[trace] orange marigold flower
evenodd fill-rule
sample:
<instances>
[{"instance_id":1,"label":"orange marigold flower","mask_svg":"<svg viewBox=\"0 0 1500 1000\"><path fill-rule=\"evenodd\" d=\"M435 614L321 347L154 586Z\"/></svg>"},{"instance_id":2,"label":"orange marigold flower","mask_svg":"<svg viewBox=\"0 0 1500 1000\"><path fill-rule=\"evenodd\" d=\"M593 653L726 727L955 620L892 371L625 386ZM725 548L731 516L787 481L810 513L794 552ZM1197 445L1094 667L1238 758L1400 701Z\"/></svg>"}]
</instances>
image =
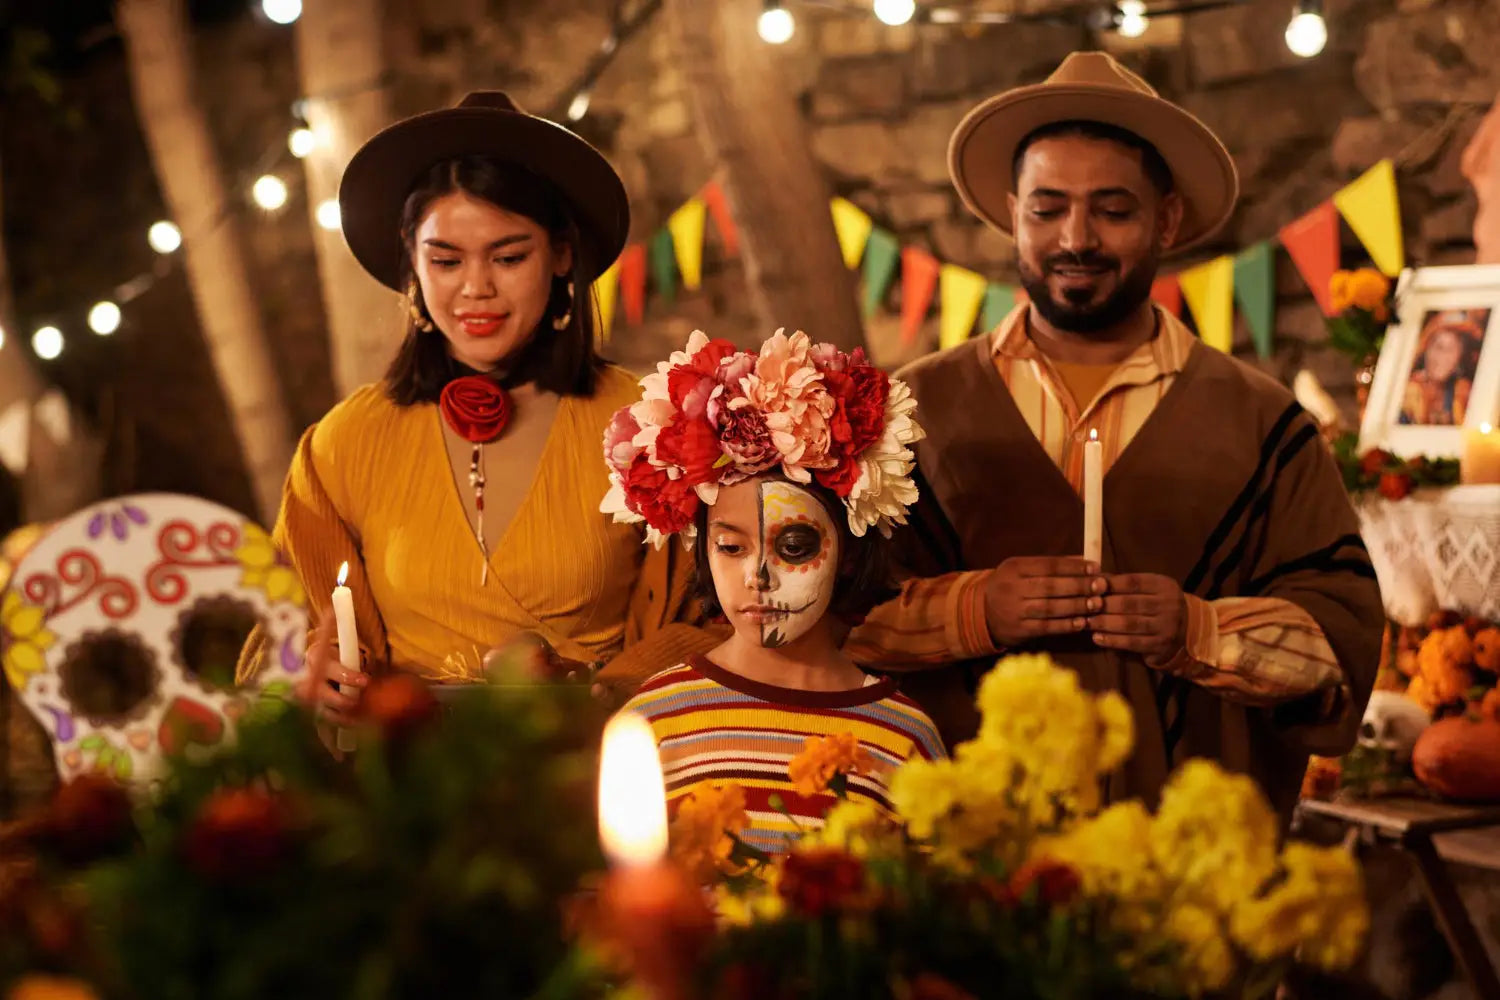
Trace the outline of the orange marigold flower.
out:
<instances>
[{"instance_id":1,"label":"orange marigold flower","mask_svg":"<svg viewBox=\"0 0 1500 1000\"><path fill-rule=\"evenodd\" d=\"M1364 309L1376 315L1377 319L1384 319L1386 301L1389 291L1389 280L1377 270L1370 268L1363 268L1353 272L1349 282L1349 295L1353 307Z\"/></svg>"},{"instance_id":2,"label":"orange marigold flower","mask_svg":"<svg viewBox=\"0 0 1500 1000\"><path fill-rule=\"evenodd\" d=\"M1335 313L1341 313L1352 304L1351 280L1353 276L1352 272L1340 270L1331 275L1329 283L1329 290L1332 307Z\"/></svg>"},{"instance_id":3,"label":"orange marigold flower","mask_svg":"<svg viewBox=\"0 0 1500 1000\"><path fill-rule=\"evenodd\" d=\"M674 861L699 881L707 882L719 874L736 874L741 867L731 859L734 847L733 837L748 826L745 789L736 783L717 784L703 782L696 785L684 796L671 823L669 834L670 853Z\"/></svg>"},{"instance_id":4,"label":"orange marigold flower","mask_svg":"<svg viewBox=\"0 0 1500 1000\"><path fill-rule=\"evenodd\" d=\"M824 792L837 773L852 774L861 773L869 767L867 755L851 731L827 737L808 737L803 750L789 763L789 776L798 794L808 796Z\"/></svg>"}]
</instances>

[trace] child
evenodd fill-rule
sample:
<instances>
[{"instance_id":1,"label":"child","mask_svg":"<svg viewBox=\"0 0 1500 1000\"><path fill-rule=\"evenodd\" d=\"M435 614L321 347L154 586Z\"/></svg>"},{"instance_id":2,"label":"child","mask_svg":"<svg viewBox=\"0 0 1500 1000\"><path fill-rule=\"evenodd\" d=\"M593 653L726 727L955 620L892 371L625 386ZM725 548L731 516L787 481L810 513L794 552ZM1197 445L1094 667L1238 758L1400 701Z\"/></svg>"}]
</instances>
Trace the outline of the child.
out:
<instances>
[{"instance_id":1,"label":"child","mask_svg":"<svg viewBox=\"0 0 1500 1000\"><path fill-rule=\"evenodd\" d=\"M847 795L886 809L887 776L906 758L944 756L940 735L926 715L889 680L867 675L839 649L844 635L875 605L894 596L883 538L915 499L910 444L921 437L908 389L863 360L779 331L755 355L695 332L687 348L642 381L644 400L617 413L604 442L614 484L601 509L622 521L645 521L650 540L681 532L694 546L705 611L728 620L734 632L722 645L650 678L624 707L649 719L658 739L671 811L701 782L737 784L745 789L747 822L740 839L765 851L785 850L788 836L817 829L836 796L806 771L838 769L847 777Z\"/></svg>"}]
</instances>

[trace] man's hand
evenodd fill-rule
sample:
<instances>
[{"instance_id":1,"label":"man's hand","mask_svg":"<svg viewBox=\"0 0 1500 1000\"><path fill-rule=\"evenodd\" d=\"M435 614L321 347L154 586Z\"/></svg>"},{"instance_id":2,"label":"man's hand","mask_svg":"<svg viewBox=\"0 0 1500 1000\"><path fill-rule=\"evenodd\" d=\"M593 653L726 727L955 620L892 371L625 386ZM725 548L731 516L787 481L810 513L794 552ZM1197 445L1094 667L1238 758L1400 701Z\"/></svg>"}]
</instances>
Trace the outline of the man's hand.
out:
<instances>
[{"instance_id":1,"label":"man's hand","mask_svg":"<svg viewBox=\"0 0 1500 1000\"><path fill-rule=\"evenodd\" d=\"M1087 616L1104 609L1105 580L1099 576L1098 566L1078 557L1014 557L1004 561L992 574L986 586L985 599L986 620L994 643L1011 648L1041 637L1082 632L1087 626Z\"/></svg>"},{"instance_id":2,"label":"man's hand","mask_svg":"<svg viewBox=\"0 0 1500 1000\"><path fill-rule=\"evenodd\" d=\"M1178 583L1170 577L1153 574L1124 574L1105 576L1107 587L1101 612L1090 616L1087 623L1096 644L1103 647L1137 653L1152 667L1162 668L1185 648L1187 622L1185 597Z\"/></svg>"}]
</instances>

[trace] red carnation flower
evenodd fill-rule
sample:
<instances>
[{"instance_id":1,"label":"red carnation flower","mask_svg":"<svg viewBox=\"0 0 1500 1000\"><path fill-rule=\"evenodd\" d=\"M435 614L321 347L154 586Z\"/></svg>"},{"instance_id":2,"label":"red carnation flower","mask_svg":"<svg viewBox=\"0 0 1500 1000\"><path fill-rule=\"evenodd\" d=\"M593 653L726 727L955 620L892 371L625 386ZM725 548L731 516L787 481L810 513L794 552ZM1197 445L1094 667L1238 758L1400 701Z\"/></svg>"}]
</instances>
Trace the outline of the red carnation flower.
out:
<instances>
[{"instance_id":1,"label":"red carnation flower","mask_svg":"<svg viewBox=\"0 0 1500 1000\"><path fill-rule=\"evenodd\" d=\"M1380 472L1393 457L1387 450L1376 448L1364 453L1360 458L1360 467L1362 472L1367 475L1374 475Z\"/></svg>"},{"instance_id":2,"label":"red carnation flower","mask_svg":"<svg viewBox=\"0 0 1500 1000\"><path fill-rule=\"evenodd\" d=\"M853 389L845 400L845 406L851 430L850 447L856 456L881 439L885 428L885 410L890 391L890 378L884 371L867 364L857 364L849 369L847 374Z\"/></svg>"},{"instance_id":3,"label":"red carnation flower","mask_svg":"<svg viewBox=\"0 0 1500 1000\"><path fill-rule=\"evenodd\" d=\"M735 346L724 339L713 339L692 356L688 363L674 366L668 373L667 381L668 395L673 405L684 414L690 417L701 417L706 411L709 396L718 384L717 375L720 362L726 357L737 352Z\"/></svg>"},{"instance_id":4,"label":"red carnation flower","mask_svg":"<svg viewBox=\"0 0 1500 1000\"><path fill-rule=\"evenodd\" d=\"M723 452L733 460L737 472L745 476L754 475L772 468L780 462L781 457L772 440L762 412L751 405L724 411L720 441Z\"/></svg>"},{"instance_id":5,"label":"red carnation flower","mask_svg":"<svg viewBox=\"0 0 1500 1000\"><path fill-rule=\"evenodd\" d=\"M1378 491L1383 497L1394 501L1402 499L1412 492L1414 485L1412 477L1404 473L1386 472L1381 475L1377 487Z\"/></svg>"},{"instance_id":6,"label":"red carnation flower","mask_svg":"<svg viewBox=\"0 0 1500 1000\"><path fill-rule=\"evenodd\" d=\"M1074 899L1082 885L1078 872L1069 865L1047 858L1041 858L1025 864L1014 873L1007 888L1013 897L1018 900L1025 897L1034 886L1037 891L1037 899L1044 905L1050 907L1066 905Z\"/></svg>"},{"instance_id":7,"label":"red carnation flower","mask_svg":"<svg viewBox=\"0 0 1500 1000\"><path fill-rule=\"evenodd\" d=\"M818 470L813 474L818 483L833 491L841 498L848 497L860 475L860 465L853 456L845 456L834 469Z\"/></svg>"},{"instance_id":8,"label":"red carnation flower","mask_svg":"<svg viewBox=\"0 0 1500 1000\"><path fill-rule=\"evenodd\" d=\"M696 494L684 479L670 480L665 471L652 465L645 455L639 455L623 477L623 488L629 508L644 517L648 524L665 534L682 531L692 523L699 502Z\"/></svg>"},{"instance_id":9,"label":"red carnation flower","mask_svg":"<svg viewBox=\"0 0 1500 1000\"><path fill-rule=\"evenodd\" d=\"M866 869L860 859L838 848L815 848L809 850L795 851L787 856L777 890L795 912L815 917L843 908L864 890Z\"/></svg>"},{"instance_id":10,"label":"red carnation flower","mask_svg":"<svg viewBox=\"0 0 1500 1000\"><path fill-rule=\"evenodd\" d=\"M706 419L679 417L671 424L661 430L656 439L655 450L659 460L684 469L684 477L689 485L696 485L712 481L719 475L716 466L723 454L718 435L714 428Z\"/></svg>"}]
</instances>

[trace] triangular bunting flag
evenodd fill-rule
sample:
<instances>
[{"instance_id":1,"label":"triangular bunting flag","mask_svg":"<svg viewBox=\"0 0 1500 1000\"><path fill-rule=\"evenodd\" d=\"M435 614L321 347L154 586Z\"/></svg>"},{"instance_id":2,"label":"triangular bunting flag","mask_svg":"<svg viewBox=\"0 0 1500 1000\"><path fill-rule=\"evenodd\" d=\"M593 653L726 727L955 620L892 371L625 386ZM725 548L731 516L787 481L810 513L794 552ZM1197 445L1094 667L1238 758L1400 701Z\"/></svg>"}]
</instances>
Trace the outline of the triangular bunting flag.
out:
<instances>
[{"instance_id":1,"label":"triangular bunting flag","mask_svg":"<svg viewBox=\"0 0 1500 1000\"><path fill-rule=\"evenodd\" d=\"M606 343L610 338L619 285L620 262L618 259L595 280L593 287L597 337L600 343Z\"/></svg>"},{"instance_id":2,"label":"triangular bunting flag","mask_svg":"<svg viewBox=\"0 0 1500 1000\"><path fill-rule=\"evenodd\" d=\"M985 294L986 280L983 276L953 264L941 264L939 277L940 319L939 347L946 348L960 344L970 337Z\"/></svg>"},{"instance_id":3,"label":"triangular bunting flag","mask_svg":"<svg viewBox=\"0 0 1500 1000\"><path fill-rule=\"evenodd\" d=\"M932 254L920 247L908 246L901 249L902 276L901 329L902 342L907 345L914 343L931 304L938 278L940 263Z\"/></svg>"},{"instance_id":4,"label":"triangular bunting flag","mask_svg":"<svg viewBox=\"0 0 1500 1000\"><path fill-rule=\"evenodd\" d=\"M872 228L865 247L863 262L863 312L865 317L873 316L882 301L895 270L899 255L899 244L894 234L879 228Z\"/></svg>"},{"instance_id":5,"label":"triangular bunting flag","mask_svg":"<svg viewBox=\"0 0 1500 1000\"><path fill-rule=\"evenodd\" d=\"M684 287L690 290L697 289L701 284L701 272L706 211L706 204L701 198L695 197L690 199L670 215L667 223Z\"/></svg>"},{"instance_id":6,"label":"triangular bunting flag","mask_svg":"<svg viewBox=\"0 0 1500 1000\"><path fill-rule=\"evenodd\" d=\"M1232 348L1234 259L1226 255L1184 271L1178 276L1181 290L1193 314L1200 337L1204 343L1226 353Z\"/></svg>"},{"instance_id":7,"label":"triangular bunting flag","mask_svg":"<svg viewBox=\"0 0 1500 1000\"><path fill-rule=\"evenodd\" d=\"M675 301L677 268L672 234L665 228L658 231L653 238L650 247L652 277L658 293L670 303Z\"/></svg>"},{"instance_id":8,"label":"triangular bunting flag","mask_svg":"<svg viewBox=\"0 0 1500 1000\"><path fill-rule=\"evenodd\" d=\"M1153 283L1150 294L1150 298L1171 314L1180 318L1182 309L1182 294L1177 274L1160 276Z\"/></svg>"},{"instance_id":9,"label":"triangular bunting flag","mask_svg":"<svg viewBox=\"0 0 1500 1000\"><path fill-rule=\"evenodd\" d=\"M632 325L639 325L644 321L647 277L647 260L646 247L640 243L631 243L624 248L617 262L619 278L620 297L625 320Z\"/></svg>"},{"instance_id":10,"label":"triangular bunting flag","mask_svg":"<svg viewBox=\"0 0 1500 1000\"><path fill-rule=\"evenodd\" d=\"M1388 277L1396 277L1405 266L1402 231L1396 181L1393 162L1387 159L1380 162L1333 196L1334 203L1370 255L1377 268Z\"/></svg>"},{"instance_id":11,"label":"triangular bunting flag","mask_svg":"<svg viewBox=\"0 0 1500 1000\"><path fill-rule=\"evenodd\" d=\"M846 267L852 269L858 265L867 240L873 228L873 224L869 216L851 202L841 197L834 197L831 203L831 210L835 229L841 251Z\"/></svg>"},{"instance_id":12,"label":"triangular bunting flag","mask_svg":"<svg viewBox=\"0 0 1500 1000\"><path fill-rule=\"evenodd\" d=\"M723 188L717 180L710 180L701 191L699 195L705 204L720 238L725 257L731 259L738 256L738 233L731 215Z\"/></svg>"},{"instance_id":13,"label":"triangular bunting flag","mask_svg":"<svg viewBox=\"0 0 1500 1000\"><path fill-rule=\"evenodd\" d=\"M1263 359L1271 357L1273 348L1275 305L1275 288L1273 247L1269 241L1263 241L1241 252L1235 257L1233 272L1234 296L1246 318L1257 354Z\"/></svg>"},{"instance_id":14,"label":"triangular bunting flag","mask_svg":"<svg viewBox=\"0 0 1500 1000\"><path fill-rule=\"evenodd\" d=\"M1333 315L1329 282L1339 265L1338 211L1330 200L1322 204L1311 212L1280 230L1279 238L1325 315Z\"/></svg>"},{"instance_id":15,"label":"triangular bunting flag","mask_svg":"<svg viewBox=\"0 0 1500 1000\"><path fill-rule=\"evenodd\" d=\"M1005 317L1013 310L1017 303L1017 289L1013 286L991 283L986 289L980 321L982 329L986 332L992 332Z\"/></svg>"}]
</instances>

